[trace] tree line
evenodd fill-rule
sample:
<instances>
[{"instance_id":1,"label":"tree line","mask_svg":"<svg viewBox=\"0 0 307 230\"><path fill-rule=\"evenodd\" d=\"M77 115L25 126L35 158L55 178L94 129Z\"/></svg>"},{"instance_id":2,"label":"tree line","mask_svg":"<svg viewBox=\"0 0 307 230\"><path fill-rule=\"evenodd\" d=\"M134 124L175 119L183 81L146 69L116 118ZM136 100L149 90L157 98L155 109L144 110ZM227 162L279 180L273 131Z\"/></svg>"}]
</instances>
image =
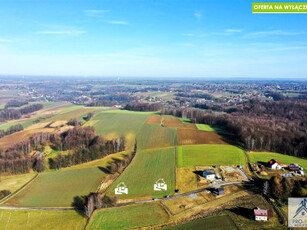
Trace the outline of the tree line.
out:
<instances>
[{"instance_id":1,"label":"tree line","mask_svg":"<svg viewBox=\"0 0 307 230\"><path fill-rule=\"evenodd\" d=\"M28 104L28 102L24 101L10 100L12 101L9 101L6 103L5 108L14 107L20 107L24 105Z\"/></svg>"},{"instance_id":2,"label":"tree line","mask_svg":"<svg viewBox=\"0 0 307 230\"><path fill-rule=\"evenodd\" d=\"M22 115L28 114L39 110L43 108L43 105L41 104L32 104L23 107L19 109L10 109L4 108L6 109L0 109L0 121L3 122L9 120L17 119L21 118Z\"/></svg>"},{"instance_id":3,"label":"tree line","mask_svg":"<svg viewBox=\"0 0 307 230\"><path fill-rule=\"evenodd\" d=\"M228 114L217 114L210 111L206 111L197 109L187 109L165 108L162 110L162 114L172 115L174 116L192 119L195 123L199 123L220 126L232 133L232 141L248 150L254 151L259 150L264 150L273 152L277 152L289 155L301 157L307 157L307 121L306 123L307 115L306 104L294 103L294 105L289 105L289 102L276 102L274 103L258 103L240 108Z\"/></svg>"},{"instance_id":4,"label":"tree line","mask_svg":"<svg viewBox=\"0 0 307 230\"><path fill-rule=\"evenodd\" d=\"M45 167L43 157L38 155L32 156L28 155L35 150L40 150L42 146L49 145L53 149L61 151L70 150L69 154L65 156L61 154L51 160L49 160L50 168L57 169L63 168L101 158L109 154L117 152L124 151L125 147L125 137L120 137L113 140L107 140L100 136L96 135L94 127L85 127L75 126L74 128L60 134L54 133L37 133L35 134L27 140L16 143L4 151L0 151L0 172L11 174L26 173L33 169L39 172L43 171Z\"/></svg>"},{"instance_id":5,"label":"tree line","mask_svg":"<svg viewBox=\"0 0 307 230\"><path fill-rule=\"evenodd\" d=\"M116 203L116 198L113 198L109 197L102 193L92 193L87 197L85 198L84 203L85 203L84 208L86 216L90 218L95 209L111 207L112 206ZM117 174L115 173L121 174L128 165L130 164L134 157L136 153L136 144L135 147L134 151L129 154L124 156L125 157L121 160L117 160L112 163L107 167L109 171L110 174Z\"/></svg>"},{"instance_id":6,"label":"tree line","mask_svg":"<svg viewBox=\"0 0 307 230\"><path fill-rule=\"evenodd\" d=\"M76 127L73 129L68 131L68 133L60 139L56 138L52 139L52 142L55 149L60 150L72 150L66 155L59 154L57 157L49 159L49 167L52 169L58 169L99 159L113 153L120 152L125 150L125 138L121 137L111 140L106 140L100 136L96 136L94 132L93 127Z\"/></svg>"},{"instance_id":7,"label":"tree line","mask_svg":"<svg viewBox=\"0 0 307 230\"><path fill-rule=\"evenodd\" d=\"M18 125L13 125L9 127L6 131L4 130L0 130L0 138L4 137L4 136L12 134L23 130L23 126L20 124L16 124Z\"/></svg>"},{"instance_id":8,"label":"tree line","mask_svg":"<svg viewBox=\"0 0 307 230\"><path fill-rule=\"evenodd\" d=\"M163 104L159 103L147 103L134 102L130 103L127 103L124 108L125 110L138 111L159 111L163 108Z\"/></svg>"}]
</instances>

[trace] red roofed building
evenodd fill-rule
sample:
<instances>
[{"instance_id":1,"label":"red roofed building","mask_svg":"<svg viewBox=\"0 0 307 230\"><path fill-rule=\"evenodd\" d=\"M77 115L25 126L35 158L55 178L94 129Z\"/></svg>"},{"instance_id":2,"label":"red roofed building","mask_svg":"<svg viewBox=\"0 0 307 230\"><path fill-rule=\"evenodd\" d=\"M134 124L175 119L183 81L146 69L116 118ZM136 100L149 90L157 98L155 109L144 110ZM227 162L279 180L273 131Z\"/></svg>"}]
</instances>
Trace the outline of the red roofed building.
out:
<instances>
[{"instance_id":1,"label":"red roofed building","mask_svg":"<svg viewBox=\"0 0 307 230\"><path fill-rule=\"evenodd\" d=\"M277 161L273 159L271 159L268 163L269 167L272 169L281 169L282 167L281 166L281 162L279 161Z\"/></svg>"},{"instance_id":2,"label":"red roofed building","mask_svg":"<svg viewBox=\"0 0 307 230\"><path fill-rule=\"evenodd\" d=\"M254 214L256 222L257 221L266 221L271 217L273 216L273 213L271 209L269 210L265 210L258 208L256 209L254 209Z\"/></svg>"}]
</instances>

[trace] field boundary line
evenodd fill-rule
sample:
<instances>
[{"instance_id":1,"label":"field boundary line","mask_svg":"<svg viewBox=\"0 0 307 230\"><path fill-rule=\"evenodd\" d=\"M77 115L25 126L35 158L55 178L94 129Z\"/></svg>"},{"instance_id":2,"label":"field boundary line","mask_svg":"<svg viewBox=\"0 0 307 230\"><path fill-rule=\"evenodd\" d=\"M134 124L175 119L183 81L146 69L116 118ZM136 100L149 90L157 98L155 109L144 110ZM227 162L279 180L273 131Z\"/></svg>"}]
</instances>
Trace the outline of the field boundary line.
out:
<instances>
[{"instance_id":1,"label":"field boundary line","mask_svg":"<svg viewBox=\"0 0 307 230\"><path fill-rule=\"evenodd\" d=\"M174 215L174 214L162 201L158 202L160 203L162 207L166 210L166 212L172 215L173 217Z\"/></svg>"},{"instance_id":2,"label":"field boundary line","mask_svg":"<svg viewBox=\"0 0 307 230\"><path fill-rule=\"evenodd\" d=\"M113 182L108 185L104 190L105 193L110 187L111 186L115 183L118 178L126 171L128 167L130 167L135 159L138 152L136 148L135 153L131 161L128 166L126 166L122 172L118 174L120 175L116 176L116 178L114 178Z\"/></svg>"},{"instance_id":3,"label":"field boundary line","mask_svg":"<svg viewBox=\"0 0 307 230\"><path fill-rule=\"evenodd\" d=\"M0 205L4 203L12 198L21 191L23 190L37 178L38 178L40 174L38 172L34 177L21 187L14 192L12 193L4 199L0 201Z\"/></svg>"},{"instance_id":4,"label":"field boundary line","mask_svg":"<svg viewBox=\"0 0 307 230\"><path fill-rule=\"evenodd\" d=\"M174 161L175 159L174 166L174 188L177 189L178 189L177 186L177 147L175 147L175 157Z\"/></svg>"},{"instance_id":5,"label":"field boundary line","mask_svg":"<svg viewBox=\"0 0 307 230\"><path fill-rule=\"evenodd\" d=\"M21 207L5 206L0 206L0 210L37 210L54 211L69 211L80 210L80 209L74 208L70 207L72 208L66 207L68 208L64 208L48 207Z\"/></svg>"}]
</instances>

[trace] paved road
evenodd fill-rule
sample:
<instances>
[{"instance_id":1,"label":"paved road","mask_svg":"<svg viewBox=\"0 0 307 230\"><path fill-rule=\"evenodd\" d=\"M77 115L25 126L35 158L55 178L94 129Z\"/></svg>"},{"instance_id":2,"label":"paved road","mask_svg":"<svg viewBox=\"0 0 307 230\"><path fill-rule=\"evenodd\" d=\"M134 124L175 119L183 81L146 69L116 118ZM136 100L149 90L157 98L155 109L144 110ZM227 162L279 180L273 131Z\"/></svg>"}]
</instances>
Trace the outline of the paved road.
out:
<instances>
[{"instance_id":1,"label":"paved road","mask_svg":"<svg viewBox=\"0 0 307 230\"><path fill-rule=\"evenodd\" d=\"M114 205L114 207L118 207L125 206L133 204L147 203L152 202L159 200L167 200L174 199L199 193L211 188L215 188L218 186L227 186L235 184L239 184L242 182L224 182L215 185L211 185L207 187L202 188L188 192L182 194L178 194L170 196L166 198L162 198L153 200L153 199L137 201L132 202L120 203ZM50 208L30 207L20 207L4 206L0 206L0 211L1 209L8 210L41 210L66 211L77 210L79 209L73 208Z\"/></svg>"},{"instance_id":2,"label":"paved road","mask_svg":"<svg viewBox=\"0 0 307 230\"><path fill-rule=\"evenodd\" d=\"M133 202L119 203L113 206L118 207L134 204L146 203L153 202L159 200L168 200L180 198L185 196L189 196L190 195L199 193L211 188L214 188L222 186L227 186L237 184L241 184L241 182L225 182L214 185L210 185L206 187L191 191L182 194L178 194L170 196L166 198L155 199L136 201Z\"/></svg>"}]
</instances>

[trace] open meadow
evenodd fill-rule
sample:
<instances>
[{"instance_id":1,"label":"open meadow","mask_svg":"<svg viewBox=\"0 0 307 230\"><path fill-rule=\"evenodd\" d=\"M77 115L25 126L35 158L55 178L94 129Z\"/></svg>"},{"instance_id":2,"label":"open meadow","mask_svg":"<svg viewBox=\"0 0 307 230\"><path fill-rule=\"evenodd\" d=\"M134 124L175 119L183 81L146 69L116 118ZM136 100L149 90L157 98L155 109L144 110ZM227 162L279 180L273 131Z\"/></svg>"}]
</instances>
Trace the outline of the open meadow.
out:
<instances>
[{"instance_id":1,"label":"open meadow","mask_svg":"<svg viewBox=\"0 0 307 230\"><path fill-rule=\"evenodd\" d=\"M97 114L88 122L84 125L94 126L97 134L99 134L107 138L112 138L120 136L125 135L132 132L132 133L136 134L140 128L145 122L149 116L148 113L135 112L123 111L104 111L106 112L101 112Z\"/></svg>"},{"instance_id":2,"label":"open meadow","mask_svg":"<svg viewBox=\"0 0 307 230\"><path fill-rule=\"evenodd\" d=\"M146 204L140 204L129 206L114 208L110 208L102 210L96 210L93 215L87 229L92 230L106 229L110 230L125 229L131 229L160 224L165 223L168 219L168 215L164 209L160 205L156 203Z\"/></svg>"},{"instance_id":3,"label":"open meadow","mask_svg":"<svg viewBox=\"0 0 307 230\"><path fill-rule=\"evenodd\" d=\"M15 192L17 190L32 179L36 174L37 173L29 173L25 174L16 175L8 176L1 176L0 187L0 191L3 190L10 190L11 193Z\"/></svg>"},{"instance_id":4,"label":"open meadow","mask_svg":"<svg viewBox=\"0 0 307 230\"><path fill-rule=\"evenodd\" d=\"M204 124L196 124L196 127L199 129L197 130L208 131L214 132L215 131L214 128L211 127L211 126Z\"/></svg>"},{"instance_id":5,"label":"open meadow","mask_svg":"<svg viewBox=\"0 0 307 230\"><path fill-rule=\"evenodd\" d=\"M66 108L58 113L53 117L47 120L48 121L56 121L67 120L67 121L72 118L76 118L80 121L84 121L83 118L84 117L89 113L91 112L100 111L108 108L106 107L97 108L95 107L89 107L83 106L73 105Z\"/></svg>"},{"instance_id":6,"label":"open meadow","mask_svg":"<svg viewBox=\"0 0 307 230\"><path fill-rule=\"evenodd\" d=\"M176 172L176 189L178 189L180 194L181 193L188 192L188 191L195 190L198 188L197 183L197 175L193 172L195 171L194 167L177 167Z\"/></svg>"},{"instance_id":7,"label":"open meadow","mask_svg":"<svg viewBox=\"0 0 307 230\"><path fill-rule=\"evenodd\" d=\"M272 159L274 159L281 162L283 164L291 164L296 163L303 167L305 171L307 168L307 159L305 158L301 158L293 156L286 155L277 153L267 152L248 152L248 157L251 163L263 162L267 162L271 160Z\"/></svg>"},{"instance_id":8,"label":"open meadow","mask_svg":"<svg viewBox=\"0 0 307 230\"><path fill-rule=\"evenodd\" d=\"M110 187L107 191L107 195L114 196L114 189L119 183L124 182L128 189L129 194L116 195L117 199L125 199L143 197L160 197L174 193L175 185L175 148L167 148L169 149L151 150L141 151L137 152L135 157L129 166L125 170L121 175ZM168 187L167 186L167 191L154 191L153 189L156 182L159 178L163 178Z\"/></svg>"},{"instance_id":9,"label":"open meadow","mask_svg":"<svg viewBox=\"0 0 307 230\"><path fill-rule=\"evenodd\" d=\"M137 138L137 142L138 150L141 150L153 148L161 148L166 147L173 146L177 145L177 131L175 128L171 128L161 127L160 125L156 124L144 124L138 133Z\"/></svg>"},{"instance_id":10,"label":"open meadow","mask_svg":"<svg viewBox=\"0 0 307 230\"><path fill-rule=\"evenodd\" d=\"M200 166L203 165L207 166L216 165L245 165L245 158L243 150L237 147L229 145L215 145L207 144L205 145L199 145L179 146L177 153L178 167Z\"/></svg>"},{"instance_id":11,"label":"open meadow","mask_svg":"<svg viewBox=\"0 0 307 230\"><path fill-rule=\"evenodd\" d=\"M28 230L38 229L43 230L64 230L62 229L69 230L79 230L84 228L86 223L86 218L82 216L75 211L56 211L34 210L0 210L0 230L21 230L19 229Z\"/></svg>"},{"instance_id":12,"label":"open meadow","mask_svg":"<svg viewBox=\"0 0 307 230\"><path fill-rule=\"evenodd\" d=\"M75 197L87 195L91 192L95 192L103 179L105 175L98 167L89 168L69 170L62 170L51 172L47 172L43 173L26 187L4 203L5 206L37 207L71 207Z\"/></svg>"}]
</instances>

